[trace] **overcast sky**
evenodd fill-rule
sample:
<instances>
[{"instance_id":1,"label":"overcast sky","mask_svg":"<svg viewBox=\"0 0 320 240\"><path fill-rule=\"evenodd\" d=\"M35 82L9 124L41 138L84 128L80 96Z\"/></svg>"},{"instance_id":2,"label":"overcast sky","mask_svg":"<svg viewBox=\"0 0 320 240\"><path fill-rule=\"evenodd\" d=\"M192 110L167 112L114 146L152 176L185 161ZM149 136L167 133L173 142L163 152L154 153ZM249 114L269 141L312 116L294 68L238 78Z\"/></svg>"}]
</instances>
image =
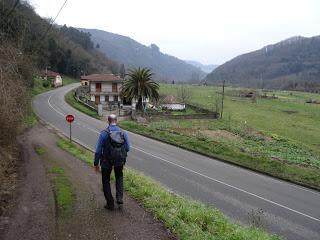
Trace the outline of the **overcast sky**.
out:
<instances>
[{"instance_id":1,"label":"overcast sky","mask_svg":"<svg viewBox=\"0 0 320 240\"><path fill-rule=\"evenodd\" d=\"M145 45L157 44L162 52L184 59L195 60L205 64L221 64L240 54L257 49L293 36L299 35L308 37L320 35L320 0L157 0L111 0L69 0L57 19L57 23L75 27L94 28L116 33L130 37ZM36 9L38 14L44 17L54 17L65 0L28 0Z\"/></svg>"}]
</instances>

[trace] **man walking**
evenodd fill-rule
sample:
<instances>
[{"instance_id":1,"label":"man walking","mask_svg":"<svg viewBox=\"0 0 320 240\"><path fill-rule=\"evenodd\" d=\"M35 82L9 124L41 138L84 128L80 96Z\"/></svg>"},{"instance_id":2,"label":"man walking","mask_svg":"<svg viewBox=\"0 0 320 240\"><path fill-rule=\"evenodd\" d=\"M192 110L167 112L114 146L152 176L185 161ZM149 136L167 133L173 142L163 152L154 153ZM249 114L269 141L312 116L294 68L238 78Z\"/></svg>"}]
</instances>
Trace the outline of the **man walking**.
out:
<instances>
[{"instance_id":1,"label":"man walking","mask_svg":"<svg viewBox=\"0 0 320 240\"><path fill-rule=\"evenodd\" d=\"M110 184L110 177L113 167L115 172L116 184L116 201L118 205L123 204L123 167L126 161L127 153L130 149L130 147L127 134L121 129L117 125L117 119L116 115L112 114L108 116L108 127L101 132L97 143L94 161L94 165L97 172L99 171L99 162L101 167L102 180L104 195L107 203L105 206L106 209L113 210L114 208L114 199L112 195Z\"/></svg>"}]
</instances>

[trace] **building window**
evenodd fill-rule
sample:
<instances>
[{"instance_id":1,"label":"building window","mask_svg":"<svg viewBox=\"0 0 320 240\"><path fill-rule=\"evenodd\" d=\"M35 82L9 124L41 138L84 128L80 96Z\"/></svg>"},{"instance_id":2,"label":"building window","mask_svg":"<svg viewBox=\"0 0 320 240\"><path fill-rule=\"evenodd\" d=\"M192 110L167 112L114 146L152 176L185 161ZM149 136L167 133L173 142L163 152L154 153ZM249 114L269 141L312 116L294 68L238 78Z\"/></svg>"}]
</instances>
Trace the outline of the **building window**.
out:
<instances>
[{"instance_id":1,"label":"building window","mask_svg":"<svg viewBox=\"0 0 320 240\"><path fill-rule=\"evenodd\" d=\"M101 92L101 83L96 83L96 92Z\"/></svg>"},{"instance_id":2,"label":"building window","mask_svg":"<svg viewBox=\"0 0 320 240\"><path fill-rule=\"evenodd\" d=\"M109 102L109 96L107 94L105 97L105 102Z\"/></svg>"},{"instance_id":3,"label":"building window","mask_svg":"<svg viewBox=\"0 0 320 240\"><path fill-rule=\"evenodd\" d=\"M112 83L112 92L118 92L117 83Z\"/></svg>"},{"instance_id":4,"label":"building window","mask_svg":"<svg viewBox=\"0 0 320 240\"><path fill-rule=\"evenodd\" d=\"M117 102L118 102L118 96L114 96L114 101Z\"/></svg>"}]
</instances>

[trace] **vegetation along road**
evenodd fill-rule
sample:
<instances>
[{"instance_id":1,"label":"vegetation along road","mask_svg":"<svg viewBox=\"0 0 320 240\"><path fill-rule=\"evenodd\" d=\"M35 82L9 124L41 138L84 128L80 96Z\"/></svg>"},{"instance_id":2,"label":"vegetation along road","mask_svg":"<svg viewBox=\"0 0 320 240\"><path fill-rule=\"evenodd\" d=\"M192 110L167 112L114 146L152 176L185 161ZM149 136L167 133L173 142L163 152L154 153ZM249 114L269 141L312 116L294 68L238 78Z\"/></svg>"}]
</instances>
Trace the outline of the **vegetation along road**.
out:
<instances>
[{"instance_id":1,"label":"vegetation along road","mask_svg":"<svg viewBox=\"0 0 320 240\"><path fill-rule=\"evenodd\" d=\"M231 218L246 224L259 221L259 225L268 231L280 234L289 239L320 239L320 193L315 191L247 170L166 144L131 133L128 133L133 146L127 162L129 166L151 176L175 192L186 195L220 209ZM99 133L104 127L106 123L88 116L74 109L64 101L64 95L79 84L74 84L35 96L33 102L33 108L37 115L44 121L68 136L69 128L65 120L66 114L72 114L76 117L73 126L73 135L75 140L93 150Z\"/></svg>"}]
</instances>

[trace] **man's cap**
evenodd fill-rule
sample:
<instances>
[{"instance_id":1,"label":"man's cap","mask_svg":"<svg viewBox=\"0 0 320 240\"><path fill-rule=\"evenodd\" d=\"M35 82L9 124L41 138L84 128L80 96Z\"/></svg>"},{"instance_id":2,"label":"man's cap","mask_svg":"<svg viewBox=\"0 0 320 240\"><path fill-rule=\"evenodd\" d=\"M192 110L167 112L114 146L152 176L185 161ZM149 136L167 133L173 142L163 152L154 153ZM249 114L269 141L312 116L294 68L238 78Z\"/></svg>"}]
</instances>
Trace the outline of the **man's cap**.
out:
<instances>
[{"instance_id":1,"label":"man's cap","mask_svg":"<svg viewBox=\"0 0 320 240\"><path fill-rule=\"evenodd\" d=\"M117 116L114 114L110 114L108 117L108 122L116 121L117 120Z\"/></svg>"}]
</instances>

